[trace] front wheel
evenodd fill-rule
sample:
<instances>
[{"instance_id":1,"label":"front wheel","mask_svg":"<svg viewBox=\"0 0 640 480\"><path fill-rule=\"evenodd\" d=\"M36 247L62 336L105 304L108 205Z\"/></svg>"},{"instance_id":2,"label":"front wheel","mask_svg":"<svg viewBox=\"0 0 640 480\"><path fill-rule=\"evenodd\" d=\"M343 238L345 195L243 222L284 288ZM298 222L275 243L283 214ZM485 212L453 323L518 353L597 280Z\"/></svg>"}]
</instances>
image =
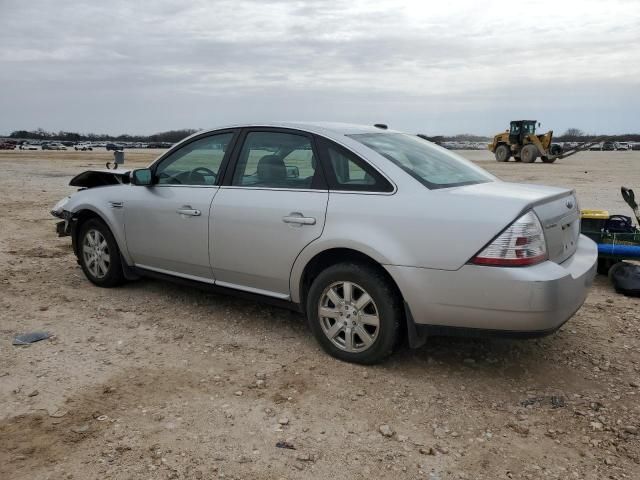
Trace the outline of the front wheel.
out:
<instances>
[{"instance_id":1,"label":"front wheel","mask_svg":"<svg viewBox=\"0 0 640 480\"><path fill-rule=\"evenodd\" d=\"M372 364L380 362L392 353L399 340L403 316L401 302L398 294L385 276L377 269L368 265L352 263L343 263L329 267L318 275L311 286L307 298L307 315L311 329L319 343L329 354L341 360L363 364Z\"/></svg>"},{"instance_id":2,"label":"front wheel","mask_svg":"<svg viewBox=\"0 0 640 480\"><path fill-rule=\"evenodd\" d=\"M79 258L82 269L88 279L97 286L106 287L113 287L122 284L124 280L119 249L116 241L108 227L101 221L97 219L91 219L82 224L79 234Z\"/></svg>"},{"instance_id":3,"label":"front wheel","mask_svg":"<svg viewBox=\"0 0 640 480\"><path fill-rule=\"evenodd\" d=\"M532 144L527 144L522 148L521 153L521 159L523 163L531 163L535 162L538 154L538 150L536 146Z\"/></svg>"}]
</instances>

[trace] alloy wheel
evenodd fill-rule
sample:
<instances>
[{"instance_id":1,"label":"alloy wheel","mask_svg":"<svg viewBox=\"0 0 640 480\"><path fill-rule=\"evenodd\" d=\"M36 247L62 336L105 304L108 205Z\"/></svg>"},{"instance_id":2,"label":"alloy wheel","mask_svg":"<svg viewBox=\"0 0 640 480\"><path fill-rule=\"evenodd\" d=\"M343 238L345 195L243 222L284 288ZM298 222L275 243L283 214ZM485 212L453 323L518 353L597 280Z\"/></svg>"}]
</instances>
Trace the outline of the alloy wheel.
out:
<instances>
[{"instance_id":1,"label":"alloy wheel","mask_svg":"<svg viewBox=\"0 0 640 480\"><path fill-rule=\"evenodd\" d=\"M326 336L336 347L348 352L361 352L367 350L374 344L380 329L380 320L378 308L369 293L360 286L352 282L340 281L329 285L324 291L320 298L318 309L318 316L323 331Z\"/></svg>"},{"instance_id":2,"label":"alloy wheel","mask_svg":"<svg viewBox=\"0 0 640 480\"><path fill-rule=\"evenodd\" d=\"M82 251L85 265L91 274L98 279L104 278L107 274L111 263L111 259L107 241L101 232L95 229L89 229L85 235L83 241Z\"/></svg>"}]
</instances>

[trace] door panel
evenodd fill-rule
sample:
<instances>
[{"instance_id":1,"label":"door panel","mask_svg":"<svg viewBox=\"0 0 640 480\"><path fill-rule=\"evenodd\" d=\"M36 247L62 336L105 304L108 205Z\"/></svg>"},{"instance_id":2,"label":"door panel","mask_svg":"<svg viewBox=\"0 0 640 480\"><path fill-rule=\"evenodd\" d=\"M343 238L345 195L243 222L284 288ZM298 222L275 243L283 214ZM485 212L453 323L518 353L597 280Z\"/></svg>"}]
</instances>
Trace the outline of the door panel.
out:
<instances>
[{"instance_id":1,"label":"door panel","mask_svg":"<svg viewBox=\"0 0 640 480\"><path fill-rule=\"evenodd\" d=\"M193 138L163 156L152 166L154 185L149 187L132 186L124 206L125 214L125 231L128 250L136 265L197 279L214 282L209 255L209 217L212 200L217 192L223 165L232 150L237 130L225 130Z\"/></svg>"},{"instance_id":2,"label":"door panel","mask_svg":"<svg viewBox=\"0 0 640 480\"><path fill-rule=\"evenodd\" d=\"M321 235L325 220L328 198L328 191L263 189L251 188L221 187L213 202L211 228L210 247L213 269L217 284L283 297L289 297L289 278L294 261L303 248Z\"/></svg>"},{"instance_id":3,"label":"door panel","mask_svg":"<svg viewBox=\"0 0 640 480\"><path fill-rule=\"evenodd\" d=\"M156 185L151 187L131 187L131 196L127 201L125 207L125 233L128 250L136 266L145 267L213 280L213 276L209 259L208 240L211 203L219 187L203 187Z\"/></svg>"}]
</instances>

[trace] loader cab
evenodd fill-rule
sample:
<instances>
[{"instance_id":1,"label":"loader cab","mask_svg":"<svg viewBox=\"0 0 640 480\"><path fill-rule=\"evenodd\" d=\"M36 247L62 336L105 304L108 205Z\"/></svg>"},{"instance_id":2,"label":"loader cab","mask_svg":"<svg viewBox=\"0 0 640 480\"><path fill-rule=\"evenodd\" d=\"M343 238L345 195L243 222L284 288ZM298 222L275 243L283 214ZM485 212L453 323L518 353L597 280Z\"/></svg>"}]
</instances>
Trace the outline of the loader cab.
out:
<instances>
[{"instance_id":1,"label":"loader cab","mask_svg":"<svg viewBox=\"0 0 640 480\"><path fill-rule=\"evenodd\" d=\"M522 145L526 136L530 134L535 134L536 126L536 120L522 120L518 121L510 121L509 140L510 145L517 144Z\"/></svg>"}]
</instances>

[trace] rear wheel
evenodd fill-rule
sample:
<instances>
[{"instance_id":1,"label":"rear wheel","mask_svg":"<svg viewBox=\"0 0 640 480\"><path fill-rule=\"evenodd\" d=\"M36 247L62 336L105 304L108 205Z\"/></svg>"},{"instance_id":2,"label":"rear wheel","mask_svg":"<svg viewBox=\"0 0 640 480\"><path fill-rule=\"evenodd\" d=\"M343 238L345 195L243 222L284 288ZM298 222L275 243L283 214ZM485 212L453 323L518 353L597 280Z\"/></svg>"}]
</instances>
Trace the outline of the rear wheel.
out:
<instances>
[{"instance_id":1,"label":"rear wheel","mask_svg":"<svg viewBox=\"0 0 640 480\"><path fill-rule=\"evenodd\" d=\"M554 163L556 159L555 157L551 157L543 156L541 158L544 163Z\"/></svg>"},{"instance_id":2,"label":"rear wheel","mask_svg":"<svg viewBox=\"0 0 640 480\"><path fill-rule=\"evenodd\" d=\"M88 279L97 286L106 287L118 286L124 282L120 253L115 239L107 226L100 220L93 218L82 224L78 237L80 265Z\"/></svg>"},{"instance_id":3,"label":"rear wheel","mask_svg":"<svg viewBox=\"0 0 640 480\"><path fill-rule=\"evenodd\" d=\"M537 146L530 144L523 146L521 153L521 158L522 162L527 163L532 163L536 160L538 153Z\"/></svg>"},{"instance_id":4,"label":"rear wheel","mask_svg":"<svg viewBox=\"0 0 640 480\"><path fill-rule=\"evenodd\" d=\"M352 263L342 263L330 267L320 273L312 284L307 297L307 315L312 332L325 351L336 358L350 362L364 364L373 364L381 361L392 353L399 340L403 315L400 297L385 276L377 269L368 265Z\"/></svg>"},{"instance_id":5,"label":"rear wheel","mask_svg":"<svg viewBox=\"0 0 640 480\"><path fill-rule=\"evenodd\" d=\"M510 150L508 146L503 144L499 144L495 151L495 157L498 162L504 162L508 161L511 155L511 154Z\"/></svg>"}]
</instances>

